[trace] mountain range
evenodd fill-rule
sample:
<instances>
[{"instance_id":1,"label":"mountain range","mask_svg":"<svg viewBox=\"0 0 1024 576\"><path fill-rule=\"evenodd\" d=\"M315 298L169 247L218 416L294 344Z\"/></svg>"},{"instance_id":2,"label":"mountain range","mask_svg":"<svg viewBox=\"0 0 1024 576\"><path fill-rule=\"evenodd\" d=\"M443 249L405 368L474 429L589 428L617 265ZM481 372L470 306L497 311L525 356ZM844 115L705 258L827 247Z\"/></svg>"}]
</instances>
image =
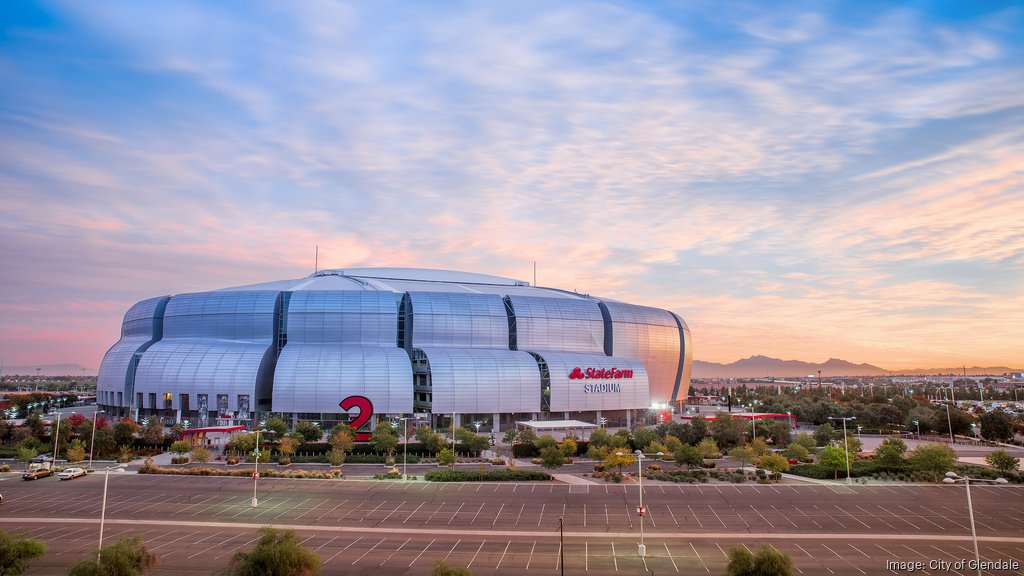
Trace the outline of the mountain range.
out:
<instances>
[{"instance_id":1,"label":"mountain range","mask_svg":"<svg viewBox=\"0 0 1024 576\"><path fill-rule=\"evenodd\" d=\"M740 378L775 377L804 377L815 374L820 370L822 377L909 375L963 374L963 367L915 369L892 371L866 363L858 364L839 359L831 358L821 364L795 360L783 360L760 355L750 357L726 364L697 360L693 362L693 378ZM44 365L3 366L1 376L22 375L34 376L38 367L42 376L77 376L82 375L95 376L97 370L73 363ZM967 367L967 375L999 375L1011 372L1024 372L1021 368L1012 368L1003 366L985 367Z\"/></svg>"},{"instance_id":2,"label":"mountain range","mask_svg":"<svg viewBox=\"0 0 1024 576\"><path fill-rule=\"evenodd\" d=\"M856 376L921 375L952 374L958 375L963 373L963 367L941 368L930 368L907 370L889 370L866 363L857 364L844 360L831 358L821 364L795 360L783 360L760 355L756 355L727 364L694 360L692 378L736 378L777 377L804 377L817 374L820 369L822 377ZM968 375L1000 375L1010 372L1022 372L1020 368L1011 368L1003 366L983 367L974 366L966 369Z\"/></svg>"}]
</instances>

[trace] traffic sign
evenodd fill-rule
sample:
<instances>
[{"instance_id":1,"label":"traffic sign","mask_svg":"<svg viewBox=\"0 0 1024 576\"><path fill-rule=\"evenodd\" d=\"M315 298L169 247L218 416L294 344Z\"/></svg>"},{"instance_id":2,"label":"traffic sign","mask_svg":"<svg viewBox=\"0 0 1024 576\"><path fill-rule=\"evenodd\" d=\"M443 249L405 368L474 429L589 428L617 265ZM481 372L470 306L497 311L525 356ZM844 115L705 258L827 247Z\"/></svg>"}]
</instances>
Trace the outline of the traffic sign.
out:
<instances>
[{"instance_id":1,"label":"traffic sign","mask_svg":"<svg viewBox=\"0 0 1024 576\"><path fill-rule=\"evenodd\" d=\"M637 509L637 514L640 516L644 516L646 513L646 507L644 506L638 506Z\"/></svg>"},{"instance_id":2,"label":"traffic sign","mask_svg":"<svg viewBox=\"0 0 1024 576\"><path fill-rule=\"evenodd\" d=\"M253 476L254 479L258 479L259 477L259 473L254 473Z\"/></svg>"}]
</instances>

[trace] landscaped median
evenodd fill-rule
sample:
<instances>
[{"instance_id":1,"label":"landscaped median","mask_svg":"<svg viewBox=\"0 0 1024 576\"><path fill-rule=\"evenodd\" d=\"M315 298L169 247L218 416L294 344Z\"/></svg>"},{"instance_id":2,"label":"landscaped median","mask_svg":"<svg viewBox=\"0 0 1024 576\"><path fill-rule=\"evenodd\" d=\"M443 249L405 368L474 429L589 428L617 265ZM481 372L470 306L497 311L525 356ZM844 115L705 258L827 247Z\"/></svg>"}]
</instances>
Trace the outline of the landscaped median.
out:
<instances>
[{"instance_id":1,"label":"landscaped median","mask_svg":"<svg viewBox=\"0 0 1024 576\"><path fill-rule=\"evenodd\" d=\"M204 476L251 477L255 472L254 468L234 469L207 467L164 467L146 463L137 470L139 474L191 475ZM281 470L268 466L261 469L259 473L261 477L270 478L295 478L326 479L343 478L343 473L339 470Z\"/></svg>"},{"instance_id":2,"label":"landscaped median","mask_svg":"<svg viewBox=\"0 0 1024 576\"><path fill-rule=\"evenodd\" d=\"M469 470L437 470L428 472L424 476L424 480L436 482L491 482L524 481L550 481L553 477L546 472L519 470L491 470L487 471Z\"/></svg>"}]
</instances>

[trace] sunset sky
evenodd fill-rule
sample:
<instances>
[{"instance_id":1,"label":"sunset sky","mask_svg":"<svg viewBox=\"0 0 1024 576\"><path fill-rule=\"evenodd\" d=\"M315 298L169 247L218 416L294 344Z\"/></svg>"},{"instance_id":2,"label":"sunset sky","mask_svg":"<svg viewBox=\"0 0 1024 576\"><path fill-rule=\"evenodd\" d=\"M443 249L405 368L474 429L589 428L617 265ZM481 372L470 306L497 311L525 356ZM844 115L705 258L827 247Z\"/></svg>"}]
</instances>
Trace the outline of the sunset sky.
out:
<instances>
[{"instance_id":1,"label":"sunset sky","mask_svg":"<svg viewBox=\"0 0 1024 576\"><path fill-rule=\"evenodd\" d=\"M321 268L405 266L464 270L531 280L534 260L539 284L672 309L690 323L696 359L726 363L755 354L818 362L835 357L891 369L983 365L1024 366L1024 8L1021 2L772 3L670 2L291 2L67 2L0 2L0 357L8 366L75 362L94 370L118 336L123 313L143 298L305 276L314 270L314 247L319 244Z\"/></svg>"}]
</instances>

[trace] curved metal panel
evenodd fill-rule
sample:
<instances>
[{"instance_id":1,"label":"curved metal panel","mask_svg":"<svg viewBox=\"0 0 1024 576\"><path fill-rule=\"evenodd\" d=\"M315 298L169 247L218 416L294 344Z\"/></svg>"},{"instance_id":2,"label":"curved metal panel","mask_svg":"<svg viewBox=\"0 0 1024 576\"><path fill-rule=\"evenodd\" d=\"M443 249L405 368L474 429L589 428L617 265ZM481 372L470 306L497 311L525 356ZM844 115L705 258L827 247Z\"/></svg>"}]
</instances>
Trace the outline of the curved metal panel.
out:
<instances>
[{"instance_id":1,"label":"curved metal panel","mask_svg":"<svg viewBox=\"0 0 1024 576\"><path fill-rule=\"evenodd\" d=\"M691 384L693 358L692 337L688 326L682 318L674 314L673 315L678 324L682 342L682 347L680 351L680 368L675 389L673 393L673 400L684 399L688 396Z\"/></svg>"},{"instance_id":2,"label":"curved metal panel","mask_svg":"<svg viewBox=\"0 0 1024 576\"><path fill-rule=\"evenodd\" d=\"M509 344L508 321L503 300L499 295L441 292L409 292L413 323L411 346L417 348L434 347L487 348L507 350Z\"/></svg>"},{"instance_id":3,"label":"curved metal panel","mask_svg":"<svg viewBox=\"0 0 1024 576\"><path fill-rule=\"evenodd\" d=\"M602 301L601 306L607 311L612 330L611 347L614 351L615 356L640 360L646 366L650 384L650 399L654 402L670 402L676 400L677 384L681 371L681 332L674 313L662 309L610 301Z\"/></svg>"},{"instance_id":4,"label":"curved metal panel","mask_svg":"<svg viewBox=\"0 0 1024 576\"><path fill-rule=\"evenodd\" d=\"M604 354L604 321L598 304L595 300L539 297L509 296L514 309L516 325L517 348L521 350L558 350Z\"/></svg>"},{"instance_id":5,"label":"curved metal panel","mask_svg":"<svg viewBox=\"0 0 1024 576\"><path fill-rule=\"evenodd\" d=\"M98 371L97 382L98 403L105 406L130 406L133 380L133 358L136 353L143 351L162 336L163 315L169 296L162 296L141 301L132 306L126 313L123 320L120 340L111 347L105 354ZM122 394L119 402L117 393Z\"/></svg>"},{"instance_id":6,"label":"curved metal panel","mask_svg":"<svg viewBox=\"0 0 1024 576\"><path fill-rule=\"evenodd\" d=\"M534 352L547 363L550 375L551 393L551 412L611 410L647 408L650 404L650 396L648 390L648 376L644 365L638 360L594 354L547 351ZM588 370L592 370L592 376L588 378Z\"/></svg>"},{"instance_id":7,"label":"curved metal panel","mask_svg":"<svg viewBox=\"0 0 1024 576\"><path fill-rule=\"evenodd\" d=\"M339 402L348 396L361 395L371 399L376 414L403 414L413 412L412 368L408 355L404 350L394 347L288 342L278 358L272 397L273 410L280 412L320 412L341 413Z\"/></svg>"},{"instance_id":8,"label":"curved metal panel","mask_svg":"<svg viewBox=\"0 0 1024 576\"><path fill-rule=\"evenodd\" d=\"M322 342L369 345L397 346L398 303L394 294L386 292L360 291L301 291L292 293L288 307L288 334L289 342L311 343Z\"/></svg>"},{"instance_id":9,"label":"curved metal panel","mask_svg":"<svg viewBox=\"0 0 1024 576\"><path fill-rule=\"evenodd\" d=\"M180 395L208 394L212 399L218 395L228 395L228 410L244 412L256 407L256 389L261 363L274 342L274 318L279 293L274 291L235 291L186 294L172 297L167 304L164 316L164 338L152 346L143 354L136 373L135 394L143 393L143 408L181 408ZM197 398L190 397L189 406L197 406ZM166 404L164 394L171 394L171 402ZM152 400L152 394L156 395L156 406Z\"/></svg>"},{"instance_id":10,"label":"curved metal panel","mask_svg":"<svg viewBox=\"0 0 1024 576\"><path fill-rule=\"evenodd\" d=\"M450 348L421 348L428 359L431 372L432 396L432 412L437 413L491 413L540 412L540 373L536 362L530 354L516 351L488 349Z\"/></svg>"}]
</instances>

